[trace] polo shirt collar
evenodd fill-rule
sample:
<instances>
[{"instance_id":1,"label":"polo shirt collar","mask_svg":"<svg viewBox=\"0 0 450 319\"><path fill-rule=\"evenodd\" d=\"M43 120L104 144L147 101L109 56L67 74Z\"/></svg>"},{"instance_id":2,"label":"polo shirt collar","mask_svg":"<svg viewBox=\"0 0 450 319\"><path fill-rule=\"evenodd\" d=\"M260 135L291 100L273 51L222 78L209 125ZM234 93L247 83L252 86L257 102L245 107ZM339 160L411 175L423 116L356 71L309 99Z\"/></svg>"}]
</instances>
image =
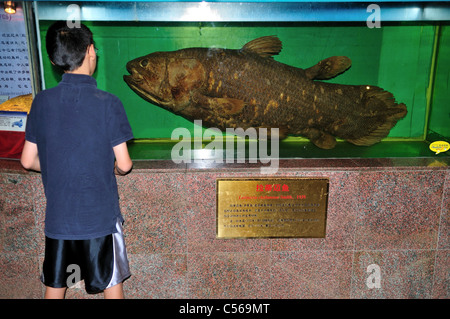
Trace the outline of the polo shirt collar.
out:
<instances>
[{"instance_id":1,"label":"polo shirt collar","mask_svg":"<svg viewBox=\"0 0 450 319\"><path fill-rule=\"evenodd\" d=\"M91 76L82 74L64 73L62 76L62 82L69 84L78 84L76 85L83 84L92 85L97 86L97 83L95 79Z\"/></svg>"}]
</instances>

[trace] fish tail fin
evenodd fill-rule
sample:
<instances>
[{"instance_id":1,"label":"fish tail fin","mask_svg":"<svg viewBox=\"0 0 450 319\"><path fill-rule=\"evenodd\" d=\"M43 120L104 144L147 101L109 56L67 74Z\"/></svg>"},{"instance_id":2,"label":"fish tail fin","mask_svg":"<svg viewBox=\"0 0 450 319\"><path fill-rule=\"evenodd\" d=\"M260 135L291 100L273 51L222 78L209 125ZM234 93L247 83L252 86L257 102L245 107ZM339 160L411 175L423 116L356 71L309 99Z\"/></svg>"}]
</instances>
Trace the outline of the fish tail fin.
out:
<instances>
[{"instance_id":1,"label":"fish tail fin","mask_svg":"<svg viewBox=\"0 0 450 319\"><path fill-rule=\"evenodd\" d=\"M356 145L369 146L379 142L388 135L391 129L395 126L398 121L406 116L407 109L404 103L396 103L393 94L378 87L374 86L361 86L361 90L365 90L362 100L364 107L368 114L365 118L365 123L366 127L372 127L367 135L354 139L347 139L347 141Z\"/></svg>"}]
</instances>

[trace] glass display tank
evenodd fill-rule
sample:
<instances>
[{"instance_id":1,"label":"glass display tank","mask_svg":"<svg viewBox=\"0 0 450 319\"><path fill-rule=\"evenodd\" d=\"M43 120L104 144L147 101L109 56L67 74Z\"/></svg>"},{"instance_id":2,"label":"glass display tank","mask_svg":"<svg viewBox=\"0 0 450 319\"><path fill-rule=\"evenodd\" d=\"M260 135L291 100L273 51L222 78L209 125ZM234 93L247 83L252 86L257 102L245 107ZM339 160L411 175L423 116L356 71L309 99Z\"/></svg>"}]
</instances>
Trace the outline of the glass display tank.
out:
<instances>
[{"instance_id":1,"label":"glass display tank","mask_svg":"<svg viewBox=\"0 0 450 319\"><path fill-rule=\"evenodd\" d=\"M126 65L129 61L159 51L172 51L187 48L219 48L239 50L252 40L267 36L276 36L282 43L281 51L268 58L295 68L307 69L328 57L345 56L351 60L351 67L337 76L316 81L348 85L376 86L392 93L397 103L406 104L407 114L396 123L385 138L370 146L355 145L338 136L335 148L327 149L318 147L305 136L287 133L279 143L279 158L328 158L435 157L448 156L448 152L437 154L430 149L430 144L435 141L450 142L450 100L449 87L450 65L450 7L444 2L387 2L379 1L375 4L357 1L334 2L270 1L216 1L78 2L70 6L69 2L39 1L34 3L33 9L38 37L42 89L56 86L62 76L52 67L45 50L45 36L47 28L56 20L66 20L75 23L79 19L93 31L95 44L98 49L98 66L95 76L99 88L117 95L123 103L135 137L128 145L132 159L170 159L175 145L180 142L180 136L173 137L179 128L188 133L192 159L212 159L224 156L227 146L224 141L223 149L207 147L212 140L205 134L207 127L199 127L196 123L141 97L124 80L124 75L131 74ZM233 156L239 158L250 156L251 145L262 142L248 136L232 136L235 144L243 142L247 147L245 153L236 147ZM249 96L243 107L248 107L253 96ZM254 71L256 82L259 73Z\"/></svg>"}]
</instances>

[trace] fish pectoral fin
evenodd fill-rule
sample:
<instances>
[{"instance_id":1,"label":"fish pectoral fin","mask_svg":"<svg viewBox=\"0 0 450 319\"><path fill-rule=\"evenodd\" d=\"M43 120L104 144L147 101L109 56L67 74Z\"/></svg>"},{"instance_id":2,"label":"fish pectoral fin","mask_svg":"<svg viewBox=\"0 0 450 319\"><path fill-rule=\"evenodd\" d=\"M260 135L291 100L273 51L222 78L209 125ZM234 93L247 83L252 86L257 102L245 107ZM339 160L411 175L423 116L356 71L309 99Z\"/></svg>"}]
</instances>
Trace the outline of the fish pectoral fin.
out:
<instances>
[{"instance_id":1,"label":"fish pectoral fin","mask_svg":"<svg viewBox=\"0 0 450 319\"><path fill-rule=\"evenodd\" d=\"M310 128L301 132L301 136L302 135L306 137L315 145L320 148L325 149L331 149L335 147L336 143L336 138L331 135L320 130L314 128Z\"/></svg>"},{"instance_id":2,"label":"fish pectoral fin","mask_svg":"<svg viewBox=\"0 0 450 319\"><path fill-rule=\"evenodd\" d=\"M245 106L245 102L241 100L232 98L210 98L212 103L212 107L222 113L229 115L233 115L241 112L242 110Z\"/></svg>"},{"instance_id":3,"label":"fish pectoral fin","mask_svg":"<svg viewBox=\"0 0 450 319\"><path fill-rule=\"evenodd\" d=\"M277 36L265 36L253 40L249 42L243 46L242 51L252 52L257 54L263 57L271 57L280 53L282 49L282 43Z\"/></svg>"},{"instance_id":4,"label":"fish pectoral fin","mask_svg":"<svg viewBox=\"0 0 450 319\"><path fill-rule=\"evenodd\" d=\"M317 64L305 70L307 77L312 80L324 80L333 78L347 70L351 65L351 61L348 57L344 56L335 56L328 58L321 61Z\"/></svg>"},{"instance_id":5,"label":"fish pectoral fin","mask_svg":"<svg viewBox=\"0 0 450 319\"><path fill-rule=\"evenodd\" d=\"M243 108L244 108L246 104L243 100L232 98L219 98L211 97L201 94L193 94L192 101L197 105L204 108L216 113L228 115L233 115L241 112Z\"/></svg>"}]
</instances>

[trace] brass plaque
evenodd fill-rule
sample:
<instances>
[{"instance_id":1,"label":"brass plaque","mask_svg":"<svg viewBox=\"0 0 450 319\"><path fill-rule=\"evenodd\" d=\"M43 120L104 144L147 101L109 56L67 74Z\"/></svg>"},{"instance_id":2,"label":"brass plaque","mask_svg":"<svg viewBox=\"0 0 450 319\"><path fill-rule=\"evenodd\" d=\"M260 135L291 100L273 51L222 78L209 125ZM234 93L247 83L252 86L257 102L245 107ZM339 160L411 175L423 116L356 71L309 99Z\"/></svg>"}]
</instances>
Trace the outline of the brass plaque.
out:
<instances>
[{"instance_id":1,"label":"brass plaque","mask_svg":"<svg viewBox=\"0 0 450 319\"><path fill-rule=\"evenodd\" d=\"M260 178L250 179L239 178L235 179L216 179L217 238L325 238L328 196L328 178Z\"/></svg>"}]
</instances>

